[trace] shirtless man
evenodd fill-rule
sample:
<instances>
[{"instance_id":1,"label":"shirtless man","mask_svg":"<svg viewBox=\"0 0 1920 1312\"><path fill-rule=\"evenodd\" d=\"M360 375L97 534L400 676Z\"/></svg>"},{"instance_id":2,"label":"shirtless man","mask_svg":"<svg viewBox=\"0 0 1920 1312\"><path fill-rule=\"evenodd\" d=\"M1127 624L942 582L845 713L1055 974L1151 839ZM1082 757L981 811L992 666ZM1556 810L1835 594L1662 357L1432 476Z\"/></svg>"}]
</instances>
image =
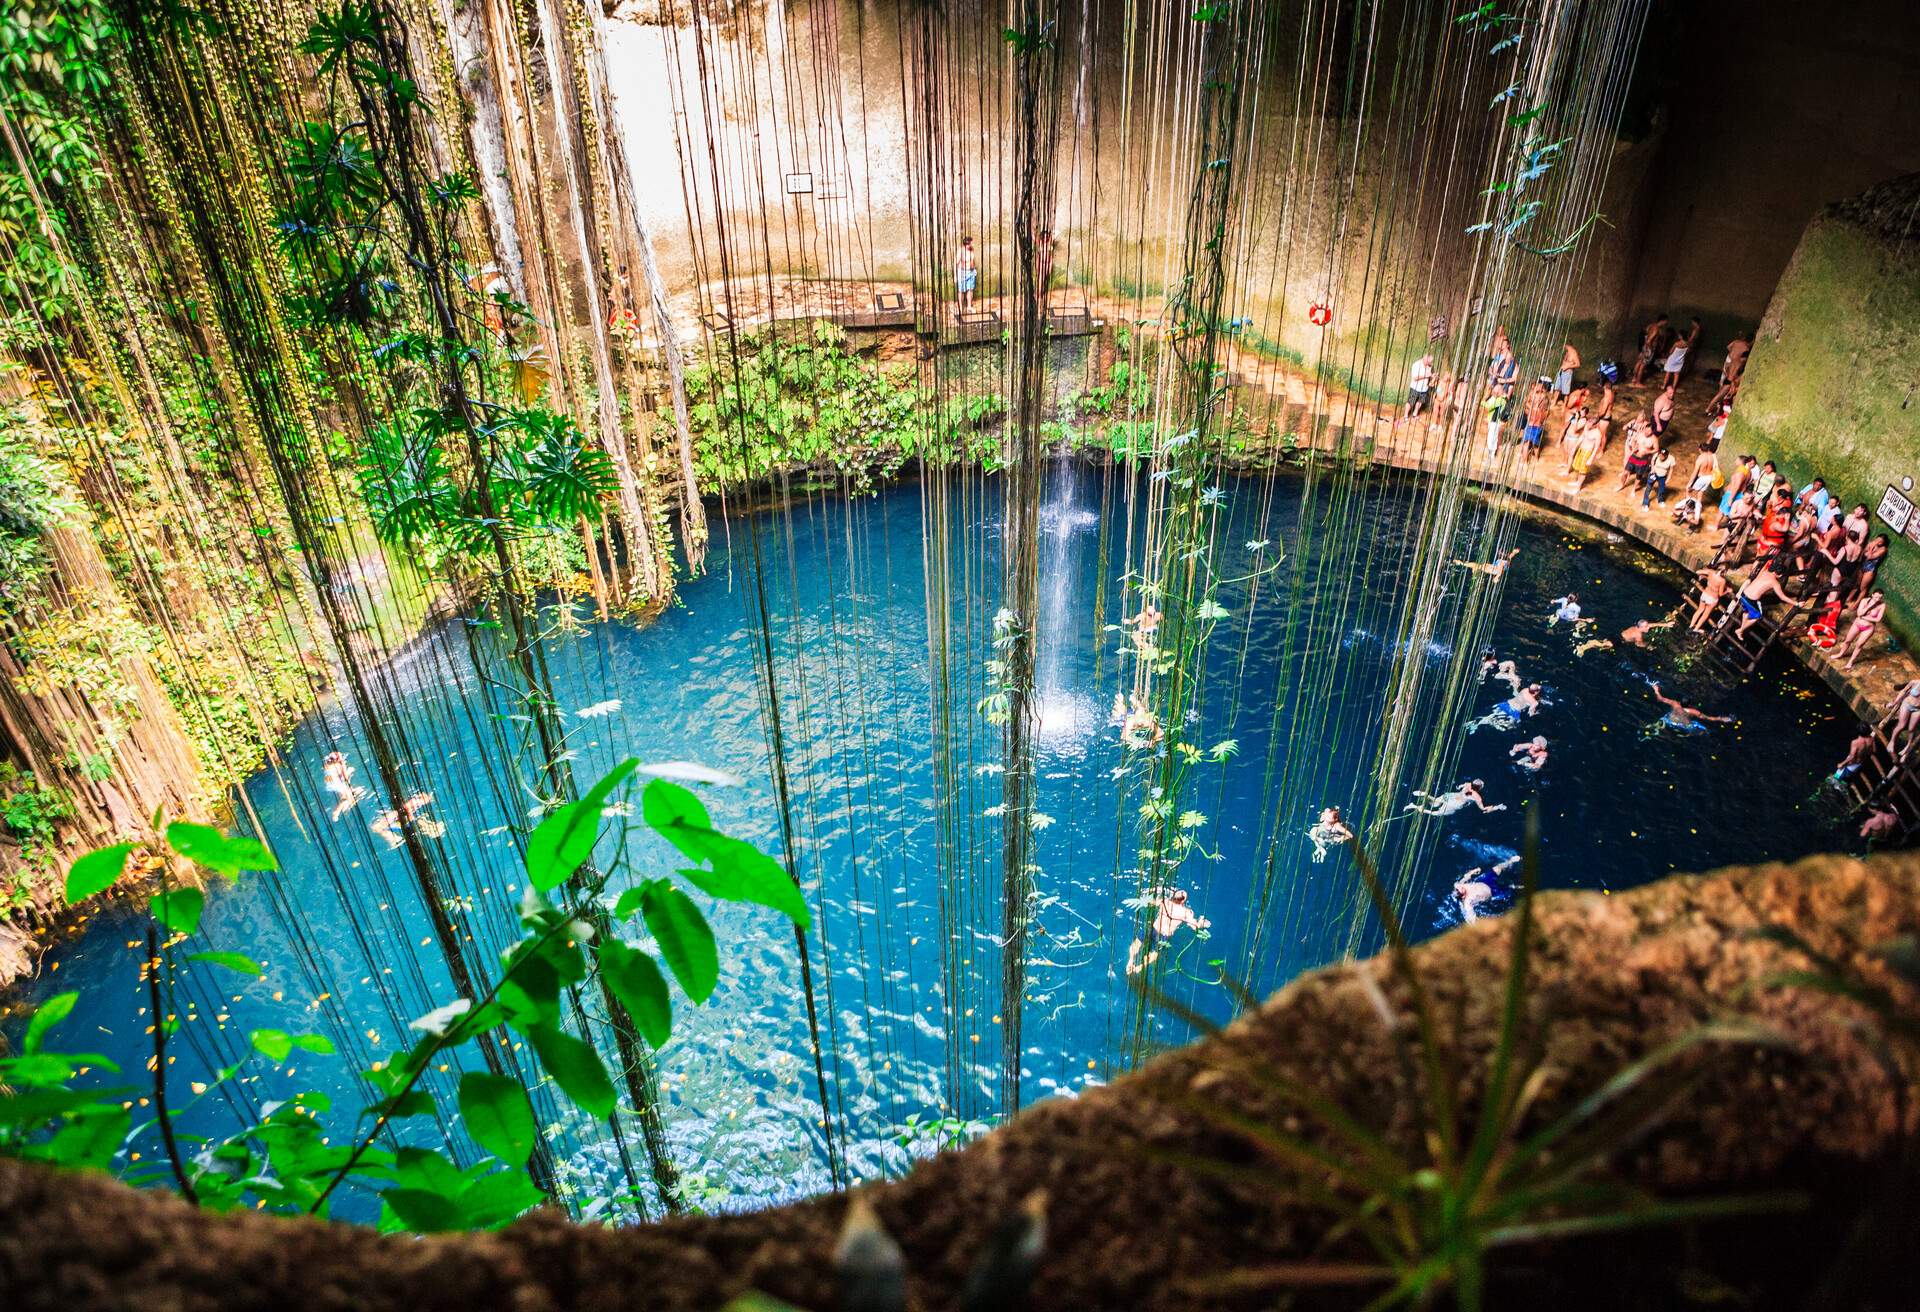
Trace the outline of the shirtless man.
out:
<instances>
[{"instance_id":1,"label":"shirtless man","mask_svg":"<svg viewBox=\"0 0 1920 1312\"><path fill-rule=\"evenodd\" d=\"M971 236L963 236L957 253L955 270L956 288L956 315L962 317L973 309L975 290L978 278L978 264Z\"/></svg>"},{"instance_id":2,"label":"shirtless man","mask_svg":"<svg viewBox=\"0 0 1920 1312\"><path fill-rule=\"evenodd\" d=\"M1736 393L1752 343L1744 337L1736 337L1727 347L1718 389L1709 403L1705 413L1711 414L1725 402L1731 401Z\"/></svg>"},{"instance_id":3,"label":"shirtless man","mask_svg":"<svg viewBox=\"0 0 1920 1312\"><path fill-rule=\"evenodd\" d=\"M1453 559L1452 564L1470 571L1484 573L1495 579L1502 577L1520 549L1516 546L1491 562L1479 562L1462 559Z\"/></svg>"},{"instance_id":4,"label":"shirtless man","mask_svg":"<svg viewBox=\"0 0 1920 1312\"><path fill-rule=\"evenodd\" d=\"M1770 565L1760 565L1749 579L1743 584L1730 608L1737 607L1742 614L1735 634L1742 637L1764 616L1764 601L1770 596L1791 604L1792 599L1785 591L1778 576Z\"/></svg>"},{"instance_id":5,"label":"shirtless man","mask_svg":"<svg viewBox=\"0 0 1920 1312\"><path fill-rule=\"evenodd\" d=\"M398 811L390 809L380 812L369 825L369 830L388 843L390 849L399 849L404 843L399 829L402 815L428 837L439 837L445 834L445 826L439 822L424 818L419 813L434 801L432 792L418 792L405 799Z\"/></svg>"},{"instance_id":6,"label":"shirtless man","mask_svg":"<svg viewBox=\"0 0 1920 1312\"><path fill-rule=\"evenodd\" d=\"M1452 887L1459 901L1464 923L1471 923L1479 918L1481 906L1490 900L1494 893L1493 880L1502 876L1521 863L1521 856L1515 855L1489 867L1476 867L1466 872Z\"/></svg>"},{"instance_id":7,"label":"shirtless man","mask_svg":"<svg viewBox=\"0 0 1920 1312\"><path fill-rule=\"evenodd\" d=\"M1623 465L1617 490L1627 495L1647 477L1653 456L1658 447L1658 442L1642 418L1637 418L1626 428Z\"/></svg>"},{"instance_id":8,"label":"shirtless man","mask_svg":"<svg viewBox=\"0 0 1920 1312\"><path fill-rule=\"evenodd\" d=\"M1660 353L1669 333L1669 316L1663 313L1644 327L1640 344L1630 381L1635 385L1641 384L1656 355Z\"/></svg>"},{"instance_id":9,"label":"shirtless man","mask_svg":"<svg viewBox=\"0 0 1920 1312\"><path fill-rule=\"evenodd\" d=\"M1540 705L1541 684L1530 684L1517 690L1511 698L1499 704L1486 714L1469 723L1467 727L1469 733L1477 732L1482 727L1512 728L1523 717L1530 717L1538 712Z\"/></svg>"},{"instance_id":10,"label":"shirtless man","mask_svg":"<svg viewBox=\"0 0 1920 1312\"><path fill-rule=\"evenodd\" d=\"M1491 676L1507 681L1513 694L1519 694L1523 686L1514 661L1510 659L1498 660L1492 650L1483 652L1479 676L1481 683Z\"/></svg>"},{"instance_id":11,"label":"shirtless man","mask_svg":"<svg viewBox=\"0 0 1920 1312\"><path fill-rule=\"evenodd\" d=\"M1505 804L1487 805L1482 792L1483 781L1476 779L1461 783L1453 790L1442 793L1432 793L1425 790L1415 790L1405 810L1418 812L1425 815L1441 817L1450 816L1472 804L1484 813L1505 810Z\"/></svg>"},{"instance_id":12,"label":"shirtless man","mask_svg":"<svg viewBox=\"0 0 1920 1312\"><path fill-rule=\"evenodd\" d=\"M1897 812L1883 804L1877 804L1860 827L1860 836L1872 842L1892 838L1897 834L1901 826L1901 822Z\"/></svg>"},{"instance_id":13,"label":"shirtless man","mask_svg":"<svg viewBox=\"0 0 1920 1312\"><path fill-rule=\"evenodd\" d=\"M1668 708L1661 720L1679 729L1691 729L1709 723L1727 724L1733 722L1733 717L1710 715L1696 708L1688 707L1676 700L1665 696L1662 692L1659 683L1653 682L1650 687L1656 700Z\"/></svg>"},{"instance_id":14,"label":"shirtless man","mask_svg":"<svg viewBox=\"0 0 1920 1312\"><path fill-rule=\"evenodd\" d=\"M1338 806L1329 806L1322 811L1316 823L1308 829L1307 835L1314 845L1313 861L1322 863L1332 846L1350 841L1354 838L1354 833L1346 824Z\"/></svg>"},{"instance_id":15,"label":"shirtless man","mask_svg":"<svg viewBox=\"0 0 1920 1312\"><path fill-rule=\"evenodd\" d=\"M1182 889L1172 889L1158 899L1154 917L1143 939L1135 939L1131 944L1126 972L1130 975L1139 973L1145 966L1155 961L1164 947L1183 924L1199 932L1208 929L1211 921L1196 914L1188 904L1188 893Z\"/></svg>"},{"instance_id":16,"label":"shirtless man","mask_svg":"<svg viewBox=\"0 0 1920 1312\"><path fill-rule=\"evenodd\" d=\"M1653 631L1672 627L1674 621L1670 619L1658 622L1643 619L1621 631L1620 637L1623 642L1634 647L1646 648L1648 635Z\"/></svg>"},{"instance_id":17,"label":"shirtless man","mask_svg":"<svg viewBox=\"0 0 1920 1312\"><path fill-rule=\"evenodd\" d=\"M1689 631L1695 633L1701 632L1727 593L1729 582L1725 571L1715 566L1696 572L1703 591L1689 622Z\"/></svg>"},{"instance_id":18,"label":"shirtless man","mask_svg":"<svg viewBox=\"0 0 1920 1312\"><path fill-rule=\"evenodd\" d=\"M1856 732L1849 745L1849 750L1830 777L1832 783L1841 784L1858 772L1870 757L1875 741L1871 727L1862 723L1856 726Z\"/></svg>"},{"instance_id":19,"label":"shirtless man","mask_svg":"<svg viewBox=\"0 0 1920 1312\"><path fill-rule=\"evenodd\" d=\"M1578 352L1569 342L1563 345L1563 353L1559 369L1555 377L1552 389L1561 402L1565 403L1573 391L1575 371L1580 367L1581 358Z\"/></svg>"},{"instance_id":20,"label":"shirtless man","mask_svg":"<svg viewBox=\"0 0 1920 1312\"><path fill-rule=\"evenodd\" d=\"M1530 740L1515 744L1510 748L1509 757L1522 757L1514 763L1520 768L1537 773L1547 762L1549 754L1547 739L1543 736L1536 736Z\"/></svg>"}]
</instances>

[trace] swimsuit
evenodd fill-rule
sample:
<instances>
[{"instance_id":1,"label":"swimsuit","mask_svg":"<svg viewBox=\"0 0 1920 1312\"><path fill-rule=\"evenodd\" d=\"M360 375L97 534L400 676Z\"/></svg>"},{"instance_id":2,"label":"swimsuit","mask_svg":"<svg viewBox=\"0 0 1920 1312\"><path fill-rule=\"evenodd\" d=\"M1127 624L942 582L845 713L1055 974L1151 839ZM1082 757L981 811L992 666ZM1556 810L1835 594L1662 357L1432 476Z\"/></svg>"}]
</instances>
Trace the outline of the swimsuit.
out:
<instances>
[{"instance_id":1,"label":"swimsuit","mask_svg":"<svg viewBox=\"0 0 1920 1312\"><path fill-rule=\"evenodd\" d=\"M1530 424L1523 430L1522 439L1523 443L1533 446L1540 446L1542 439L1543 431L1542 426L1535 424Z\"/></svg>"},{"instance_id":2,"label":"swimsuit","mask_svg":"<svg viewBox=\"0 0 1920 1312\"><path fill-rule=\"evenodd\" d=\"M1752 619L1757 620L1763 617L1763 609L1743 593L1738 598L1747 615Z\"/></svg>"},{"instance_id":3,"label":"swimsuit","mask_svg":"<svg viewBox=\"0 0 1920 1312\"><path fill-rule=\"evenodd\" d=\"M963 293L968 293L974 291L977 281L978 272L976 268L966 268L958 271L957 280L958 290Z\"/></svg>"}]
</instances>

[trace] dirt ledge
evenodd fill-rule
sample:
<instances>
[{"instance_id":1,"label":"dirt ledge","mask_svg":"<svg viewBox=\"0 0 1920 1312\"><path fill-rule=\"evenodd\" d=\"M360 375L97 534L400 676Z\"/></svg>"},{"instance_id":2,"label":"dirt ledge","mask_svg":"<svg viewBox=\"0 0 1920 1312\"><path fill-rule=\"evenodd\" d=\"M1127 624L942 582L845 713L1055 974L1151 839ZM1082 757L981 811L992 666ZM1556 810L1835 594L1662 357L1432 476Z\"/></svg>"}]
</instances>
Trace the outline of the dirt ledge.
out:
<instances>
[{"instance_id":1,"label":"dirt ledge","mask_svg":"<svg viewBox=\"0 0 1920 1312\"><path fill-rule=\"evenodd\" d=\"M1624 895L1549 893L1539 900L1542 940L1531 993L1535 1014L1556 1019L1545 1041L1555 1076L1542 1101L1548 1111L1598 1084L1636 1054L1709 1018L1745 1013L1792 1037L1801 1053L1746 1053L1719 1061L1697 1095L1624 1166L1636 1179L1667 1192L1790 1183L1829 1201L1849 1193L1896 1137L1893 1084L1860 1038L1851 1006L1814 993L1754 990L1755 981L1797 960L1745 933L1763 923L1791 924L1821 949L1884 979L1865 949L1897 933L1920 931L1920 854L1858 860L1832 857L1669 879ZM99 1177L64 1176L0 1161L0 1305L21 1311L331 1309L377 1312L650 1308L710 1310L753 1287L818 1308L833 1306L829 1255L846 1203L831 1197L750 1216L688 1219L619 1233L536 1216L501 1234L418 1240L250 1214L214 1218ZM1168 1107L1164 1093L1195 1089L1256 1115L1272 1113L1260 1094L1222 1069L1223 1043L1250 1049L1404 1140L1414 1130L1413 1093L1385 1034L1381 1001L1404 1012L1386 963L1380 959L1303 976L1218 1039L1175 1051L1104 1090L1038 1107L962 1152L946 1155L869 1195L907 1253L923 1306L946 1307L992 1226L1035 1188L1049 1193L1049 1245L1039 1278L1040 1307L1174 1308L1203 1305L1179 1293L1179 1280L1307 1251L1321 1224L1313 1215L1259 1193L1240 1196L1149 1155L1149 1148L1241 1158L1243 1149ZM1497 921L1445 935L1416 951L1440 1015L1453 1017L1469 1102L1495 1025L1510 923ZM1613 1267L1601 1264L1565 1306L1608 1306Z\"/></svg>"}]
</instances>

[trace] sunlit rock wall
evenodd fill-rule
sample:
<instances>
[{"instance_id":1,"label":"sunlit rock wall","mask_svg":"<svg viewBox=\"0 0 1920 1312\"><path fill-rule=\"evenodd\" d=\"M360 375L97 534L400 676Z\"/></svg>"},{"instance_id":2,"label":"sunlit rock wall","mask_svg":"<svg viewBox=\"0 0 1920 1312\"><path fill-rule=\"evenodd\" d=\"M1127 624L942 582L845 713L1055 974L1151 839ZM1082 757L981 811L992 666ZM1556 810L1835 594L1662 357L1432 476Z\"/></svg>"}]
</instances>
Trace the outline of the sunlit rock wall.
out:
<instances>
[{"instance_id":1,"label":"sunlit rock wall","mask_svg":"<svg viewBox=\"0 0 1920 1312\"><path fill-rule=\"evenodd\" d=\"M1730 448L1772 460L1799 485L1817 474L1844 499L1878 508L1886 488L1914 480L1906 496L1920 503L1920 174L1911 174L1828 210L1807 226L1765 313L1730 429ZM1895 534L1889 562L1879 573L1897 629L1911 643L1920 639L1920 544ZM1890 526L1876 519L1875 531L1892 533Z\"/></svg>"}]
</instances>

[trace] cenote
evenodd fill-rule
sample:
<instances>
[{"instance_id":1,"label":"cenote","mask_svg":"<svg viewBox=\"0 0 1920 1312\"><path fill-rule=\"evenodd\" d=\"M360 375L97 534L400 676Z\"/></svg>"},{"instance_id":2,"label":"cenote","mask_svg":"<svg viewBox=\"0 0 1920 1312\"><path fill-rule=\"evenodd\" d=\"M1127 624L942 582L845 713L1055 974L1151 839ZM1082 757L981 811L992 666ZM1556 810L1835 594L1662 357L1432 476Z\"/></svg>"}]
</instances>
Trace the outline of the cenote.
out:
<instances>
[{"instance_id":1,"label":"cenote","mask_svg":"<svg viewBox=\"0 0 1920 1312\"><path fill-rule=\"evenodd\" d=\"M998 481L969 474L944 503L969 521L953 530L951 606L929 612L925 485L906 482L862 498L820 492L715 522L713 555L674 607L645 624L585 624L549 640L547 655L582 779L627 756L722 769L743 782L704 790L715 821L770 853L783 850L762 678L771 667L788 775L794 863L816 917L810 937L829 1107L820 1107L791 930L763 911L720 903L721 984L707 1007L682 1009L660 1063L671 1147L699 1206L744 1209L829 1189L824 1140L831 1126L855 1180L895 1173L938 1140L1001 1118L997 836L998 734L979 713L998 591ZM1602 638L1680 605L1675 580L1644 552L1592 530L1525 518L1493 631L1494 648L1545 687L1548 706L1521 729L1469 734L1453 778L1479 778L1504 811L1378 828L1381 863L1412 862L1403 920L1419 936L1458 922L1452 881L1519 848L1528 808L1538 815L1543 884L1618 891L1668 873L1829 850L1844 836L1823 786L1851 723L1827 690L1784 657L1740 684L1689 667L1677 643L1576 653L1574 637L1545 623L1551 599L1577 589ZM1347 848L1316 864L1304 833L1321 804L1356 806L1381 728L1393 614L1415 545L1422 484L1371 476L1340 498L1305 499L1297 478L1228 480L1217 544L1227 613L1208 648L1206 735L1238 749L1196 769L1206 836L1174 876L1212 931L1175 938L1160 983L1173 997L1224 1017L1220 962L1258 993L1377 938L1377 925L1353 935L1355 886ZM243 949L266 967L259 980L183 963L177 984L185 1015L170 1071L178 1102L242 1055L255 1028L328 1035L338 1054L255 1063L187 1108L182 1134L225 1133L293 1089L320 1089L344 1110L366 1101L354 1073L407 1041L406 1021L452 996L407 865L368 829L369 802L330 822L319 783L327 751L366 761L359 725L335 709L310 718L246 797L283 870L211 891L200 937L209 947ZM1132 806L1110 703L1121 686L1119 603L1131 512L1125 470L1055 462L1042 512L1035 741L1040 811L1022 1037L1023 1100L1077 1094L1191 1032L1156 1011L1136 1028L1124 968L1136 921L1125 829ZM418 762L462 886L452 891L468 932L504 943L519 892L514 834L532 824L524 804L485 785L497 742L457 620L398 657L413 741L435 750ZM48 954L29 992L80 991L67 1046L103 1052L137 1073L150 1055L139 916L109 908ZM558 1152L562 1192L593 1199L618 1194L617 1166L603 1130L546 1088L534 1100ZM1660 731L1647 680L1737 724L1682 736ZM634 878L670 867L672 851L637 829L602 842ZM1551 762L1536 778L1511 764L1510 746L1537 732L1551 740ZM1468 552L1487 507L1468 506L1455 554ZM1471 715L1506 695L1493 681L1471 691ZM1454 568L1450 592L1488 586ZM1335 519L1367 532L1330 534Z\"/></svg>"}]
</instances>

